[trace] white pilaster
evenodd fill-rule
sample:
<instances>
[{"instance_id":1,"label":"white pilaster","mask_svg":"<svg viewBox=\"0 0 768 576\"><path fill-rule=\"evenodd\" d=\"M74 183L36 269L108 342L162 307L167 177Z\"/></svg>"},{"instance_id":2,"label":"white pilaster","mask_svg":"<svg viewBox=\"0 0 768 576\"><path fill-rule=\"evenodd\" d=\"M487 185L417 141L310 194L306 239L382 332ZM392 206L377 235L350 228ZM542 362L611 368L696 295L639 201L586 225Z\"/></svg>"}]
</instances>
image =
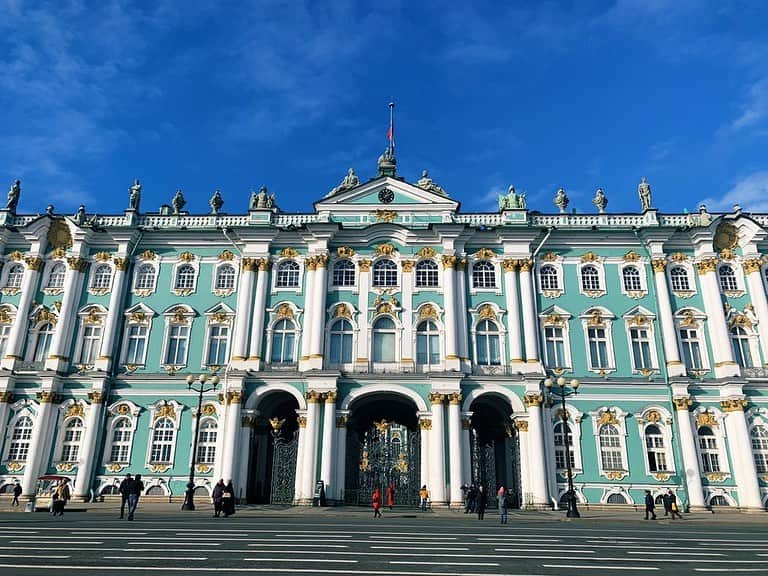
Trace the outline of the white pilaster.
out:
<instances>
[{"instance_id":1,"label":"white pilaster","mask_svg":"<svg viewBox=\"0 0 768 576\"><path fill-rule=\"evenodd\" d=\"M432 428L430 432L430 439L429 443L430 453L430 484L429 488L433 504L446 504L445 461L445 428L444 409L443 402L446 395L439 393L431 393L430 398L432 413Z\"/></svg>"},{"instance_id":2,"label":"white pilaster","mask_svg":"<svg viewBox=\"0 0 768 576\"><path fill-rule=\"evenodd\" d=\"M325 307L327 288L327 276L328 254L321 254L314 257L314 264L315 268L312 292L307 294L310 298L312 306L307 315L312 315L310 338L309 358L305 364L306 369L323 369L323 347L325 328Z\"/></svg>"},{"instance_id":3,"label":"white pilaster","mask_svg":"<svg viewBox=\"0 0 768 576\"><path fill-rule=\"evenodd\" d=\"M415 347L413 314L414 310L413 305L413 289L414 283L413 278L414 262L409 260L404 260L401 262L402 270L401 290L402 300L402 322L403 334L401 347L402 353L401 363L406 364L415 365L415 356L416 352Z\"/></svg>"},{"instance_id":4,"label":"white pilaster","mask_svg":"<svg viewBox=\"0 0 768 576\"><path fill-rule=\"evenodd\" d=\"M77 309L85 271L87 267L87 261L78 256L68 258L68 267L65 277L64 286L58 320L50 347L50 352L45 364L46 370L63 371L70 362L69 351L71 340L70 335L73 331L74 323L77 317Z\"/></svg>"},{"instance_id":5,"label":"white pilaster","mask_svg":"<svg viewBox=\"0 0 768 576\"><path fill-rule=\"evenodd\" d=\"M40 271L43 265L43 260L37 255L26 257L25 262L26 267L22 281L20 296L14 323L12 325L7 348L6 357L2 359L2 368L10 370L14 368L15 362L21 360L25 340L29 326L28 319L31 305L37 289Z\"/></svg>"},{"instance_id":6,"label":"white pilaster","mask_svg":"<svg viewBox=\"0 0 768 576\"><path fill-rule=\"evenodd\" d=\"M527 259L519 261L520 270L519 275L521 308L524 331L525 352L526 360L526 372L535 372L540 369L540 365L538 349L538 327L535 310L534 294L533 290L531 270L532 266L532 261Z\"/></svg>"},{"instance_id":7,"label":"white pilaster","mask_svg":"<svg viewBox=\"0 0 768 576\"><path fill-rule=\"evenodd\" d=\"M524 365L525 361L523 354L519 312L519 304L520 300L518 292L517 277L518 261L511 259L505 259L502 264L504 272L505 294L507 312L506 316L508 325L507 338L509 345L509 365L516 370L525 371Z\"/></svg>"},{"instance_id":8,"label":"white pilaster","mask_svg":"<svg viewBox=\"0 0 768 576\"><path fill-rule=\"evenodd\" d=\"M443 265L444 320L445 344L445 366L446 370L459 370L460 366L457 345L456 283L456 276L455 269L457 260L456 256L444 255L442 259Z\"/></svg>"},{"instance_id":9,"label":"white pilaster","mask_svg":"<svg viewBox=\"0 0 768 576\"><path fill-rule=\"evenodd\" d=\"M547 474L546 470L544 436L541 405L543 398L540 393L525 394L524 401L528 411L528 448L529 470L532 498L534 507L550 506L548 490Z\"/></svg>"},{"instance_id":10,"label":"white pilaster","mask_svg":"<svg viewBox=\"0 0 768 576\"><path fill-rule=\"evenodd\" d=\"M430 441L432 425L432 421L430 417L430 413L418 413L419 421L421 448L420 461L420 475L419 486L426 486L428 490L431 490L432 479L430 472L431 458Z\"/></svg>"},{"instance_id":11,"label":"white pilaster","mask_svg":"<svg viewBox=\"0 0 768 576\"><path fill-rule=\"evenodd\" d=\"M716 272L717 260L713 258L707 258L696 263L702 294L702 298L708 319L707 324L709 328L714 364L714 373L716 378L722 378L739 375L739 368L734 359L733 351L727 326Z\"/></svg>"},{"instance_id":12,"label":"white pilaster","mask_svg":"<svg viewBox=\"0 0 768 576\"><path fill-rule=\"evenodd\" d=\"M669 377L685 376L686 370L681 360L677 342L676 332L665 270L667 263L666 258L661 257L653 259L652 264L654 272L654 281L660 322L662 333L659 338L662 342L666 359L666 367Z\"/></svg>"},{"instance_id":13,"label":"white pilaster","mask_svg":"<svg viewBox=\"0 0 768 576\"><path fill-rule=\"evenodd\" d=\"M466 259L463 258L457 262L456 271L456 287L455 306L457 314L457 334L458 348L462 366L462 371L466 373L471 373L471 368L472 364L469 353L469 335L467 315L467 290L466 267Z\"/></svg>"},{"instance_id":14,"label":"white pilaster","mask_svg":"<svg viewBox=\"0 0 768 576\"><path fill-rule=\"evenodd\" d=\"M305 260L305 287L304 294L306 311L304 315L303 324L301 328L301 337L299 365L299 370L303 371L309 369L307 363L310 358L312 343L312 332L314 328L314 315L312 309L314 302L316 264L314 258L309 258ZM320 288L325 291L325 285Z\"/></svg>"},{"instance_id":15,"label":"white pilaster","mask_svg":"<svg viewBox=\"0 0 768 576\"><path fill-rule=\"evenodd\" d=\"M462 414L462 428L461 432L462 454L462 484L470 484L472 480L471 459L471 412Z\"/></svg>"},{"instance_id":16,"label":"white pilaster","mask_svg":"<svg viewBox=\"0 0 768 576\"><path fill-rule=\"evenodd\" d=\"M311 499L314 491L314 486L317 474L318 428L319 430L319 404L321 397L320 393L311 390L307 395L308 404L305 429L306 435L302 457L302 498L306 504Z\"/></svg>"},{"instance_id":17,"label":"white pilaster","mask_svg":"<svg viewBox=\"0 0 768 576\"><path fill-rule=\"evenodd\" d=\"M306 503L306 499L312 494L305 496L304 491L304 466L306 448L308 435L307 434L307 419L308 411L297 411L299 428L297 451L297 459L295 475L294 504Z\"/></svg>"},{"instance_id":18,"label":"white pilaster","mask_svg":"<svg viewBox=\"0 0 768 576\"><path fill-rule=\"evenodd\" d=\"M231 357L232 364L239 368L243 367L249 356L248 344L250 328L249 324L252 314L253 292L259 260L251 258L243 258L241 265L242 270L239 283L237 298L237 305Z\"/></svg>"},{"instance_id":19,"label":"white pilaster","mask_svg":"<svg viewBox=\"0 0 768 576\"><path fill-rule=\"evenodd\" d=\"M520 459L520 474L521 508L526 509L528 505L533 503L534 499L531 489L530 471L531 469L530 452L528 447L529 443L529 425L528 420L517 418L514 422L518 435L518 440Z\"/></svg>"},{"instance_id":20,"label":"white pilaster","mask_svg":"<svg viewBox=\"0 0 768 576\"><path fill-rule=\"evenodd\" d=\"M125 254L121 254L114 259L115 269L110 296L98 358L95 363L95 369L108 372L116 359L115 343L120 326L119 321L123 311L124 292L127 284L126 278L129 265L129 261Z\"/></svg>"},{"instance_id":21,"label":"white pilaster","mask_svg":"<svg viewBox=\"0 0 768 576\"><path fill-rule=\"evenodd\" d=\"M346 478L346 454L347 432L347 424L348 412L337 412L338 415L335 422L336 430L336 443L335 490L333 490L333 498L343 504Z\"/></svg>"},{"instance_id":22,"label":"white pilaster","mask_svg":"<svg viewBox=\"0 0 768 576\"><path fill-rule=\"evenodd\" d=\"M91 401L86 419L84 432L81 443L77 473L74 485L74 498L87 500L90 495L91 476L98 446L96 446L105 397L103 391L95 391L89 394Z\"/></svg>"},{"instance_id":23,"label":"white pilaster","mask_svg":"<svg viewBox=\"0 0 768 576\"><path fill-rule=\"evenodd\" d=\"M254 449L251 445L253 425L256 414L249 414L243 415L241 409L241 415L240 422L236 423L238 438L239 451L233 480L236 491L241 498L246 496L248 480L250 459ZM222 477L222 474L218 473L216 480Z\"/></svg>"},{"instance_id":24,"label":"white pilaster","mask_svg":"<svg viewBox=\"0 0 768 576\"><path fill-rule=\"evenodd\" d=\"M753 258L744 261L743 266L746 276L750 299L753 306L755 314L758 320L757 328L763 359L763 364L768 364L768 302L761 274L762 258Z\"/></svg>"},{"instance_id":25,"label":"white pilaster","mask_svg":"<svg viewBox=\"0 0 768 576\"><path fill-rule=\"evenodd\" d=\"M358 347L355 362L358 369L364 369L368 367L370 346L369 339L368 303L370 286L370 273L371 261L363 259L358 261L359 271L358 320Z\"/></svg>"},{"instance_id":26,"label":"white pilaster","mask_svg":"<svg viewBox=\"0 0 768 576\"><path fill-rule=\"evenodd\" d=\"M744 411L747 402L742 398L733 398L721 400L721 407L725 415L724 420L730 448L730 454L733 462L734 474L738 490L740 507L762 511L763 507L756 469L752 453L751 440Z\"/></svg>"},{"instance_id":27,"label":"white pilaster","mask_svg":"<svg viewBox=\"0 0 768 576\"><path fill-rule=\"evenodd\" d=\"M233 479L236 471L235 466L235 457L238 452L238 439L241 423L241 412L242 390L227 390L225 397L225 415L224 424L225 428L224 432L225 436L221 472L220 476L225 480Z\"/></svg>"},{"instance_id":28,"label":"white pilaster","mask_svg":"<svg viewBox=\"0 0 768 576\"><path fill-rule=\"evenodd\" d=\"M696 447L696 438L694 434L689 409L692 402L689 396L677 396L672 400L676 410L679 430L679 440L683 458L684 471L683 475L686 481L687 492L690 506L696 508L703 508L705 504L700 472L698 455Z\"/></svg>"},{"instance_id":29,"label":"white pilaster","mask_svg":"<svg viewBox=\"0 0 768 576\"><path fill-rule=\"evenodd\" d=\"M450 506L461 507L463 503L461 487L463 483L462 480L462 463L464 456L462 448L461 431L461 413L460 408L462 397L460 393L449 394L448 417L449 447L450 489Z\"/></svg>"},{"instance_id":30,"label":"white pilaster","mask_svg":"<svg viewBox=\"0 0 768 576\"><path fill-rule=\"evenodd\" d=\"M334 467L336 455L336 447L335 442L337 433L336 426L336 406L337 392L333 391L325 393L322 441L322 455L320 479L325 483L326 499L335 499L333 495L336 493L336 489L334 475Z\"/></svg>"},{"instance_id":31,"label":"white pilaster","mask_svg":"<svg viewBox=\"0 0 768 576\"><path fill-rule=\"evenodd\" d=\"M53 403L58 401L58 394L50 391L43 391L38 405L27 458L22 483L22 496L29 497L35 495L37 479L40 474L42 466L48 459L50 447L46 444L46 440L49 436L51 421L51 414L53 410Z\"/></svg>"},{"instance_id":32,"label":"white pilaster","mask_svg":"<svg viewBox=\"0 0 768 576\"><path fill-rule=\"evenodd\" d=\"M253 313L253 322L251 326L251 332L250 345L248 357L248 363L258 370L263 363L262 355L264 332L264 323L266 311L266 305L269 281L269 272L271 263L267 257L258 260L258 272L256 280L256 292Z\"/></svg>"}]
</instances>

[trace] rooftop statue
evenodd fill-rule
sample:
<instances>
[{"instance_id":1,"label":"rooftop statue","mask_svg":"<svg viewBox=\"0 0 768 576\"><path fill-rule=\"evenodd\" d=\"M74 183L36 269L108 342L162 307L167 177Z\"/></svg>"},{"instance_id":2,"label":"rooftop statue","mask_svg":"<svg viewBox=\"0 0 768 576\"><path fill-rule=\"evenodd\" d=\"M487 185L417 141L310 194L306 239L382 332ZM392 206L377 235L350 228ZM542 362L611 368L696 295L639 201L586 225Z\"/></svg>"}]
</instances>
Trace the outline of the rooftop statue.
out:
<instances>
[{"instance_id":1,"label":"rooftop statue","mask_svg":"<svg viewBox=\"0 0 768 576\"><path fill-rule=\"evenodd\" d=\"M7 201L6 210L14 214L15 214L18 203L20 197L21 189L21 181L17 178L12 185L8 193L7 197Z\"/></svg>"},{"instance_id":2,"label":"rooftop statue","mask_svg":"<svg viewBox=\"0 0 768 576\"><path fill-rule=\"evenodd\" d=\"M608 199L604 193L602 188L598 188L596 192L595 196L592 201L593 205L598 209L599 213L604 213L608 203Z\"/></svg>"},{"instance_id":3,"label":"rooftop statue","mask_svg":"<svg viewBox=\"0 0 768 576\"><path fill-rule=\"evenodd\" d=\"M499 195L498 199L499 207L499 211L514 209L527 209L527 202L525 193L516 193L514 186L510 186L507 195Z\"/></svg>"},{"instance_id":4,"label":"rooftop statue","mask_svg":"<svg viewBox=\"0 0 768 576\"><path fill-rule=\"evenodd\" d=\"M354 169L350 167L347 174L343 179L339 185L332 189L329 195L335 194L339 192L351 189L359 185L360 183L359 179L356 175Z\"/></svg>"},{"instance_id":5,"label":"rooftop statue","mask_svg":"<svg viewBox=\"0 0 768 576\"><path fill-rule=\"evenodd\" d=\"M640 198L641 204L641 209L643 212L651 209L651 187L647 182L645 177L642 177L641 182L638 187L638 193Z\"/></svg>"},{"instance_id":6,"label":"rooftop statue","mask_svg":"<svg viewBox=\"0 0 768 576\"><path fill-rule=\"evenodd\" d=\"M569 199L566 194L564 189L561 186L558 190L554 199L554 203L557 207L561 213L565 213L569 204Z\"/></svg>"},{"instance_id":7,"label":"rooftop statue","mask_svg":"<svg viewBox=\"0 0 768 576\"><path fill-rule=\"evenodd\" d=\"M216 215L218 214L220 210L224 203L223 199L219 190L216 190L213 195L209 201L209 204L211 208L211 214Z\"/></svg>"},{"instance_id":8,"label":"rooftop statue","mask_svg":"<svg viewBox=\"0 0 768 576\"><path fill-rule=\"evenodd\" d=\"M442 187L437 184L430 178L426 169L424 169L422 173L422 177L417 181L417 186L425 190L433 192L442 195L446 195L445 191Z\"/></svg>"},{"instance_id":9,"label":"rooftop statue","mask_svg":"<svg viewBox=\"0 0 768 576\"><path fill-rule=\"evenodd\" d=\"M184 193L180 190L176 190L176 194L171 201L171 205L173 206L173 214L181 214L181 212L184 208L188 202L184 198Z\"/></svg>"},{"instance_id":10,"label":"rooftop statue","mask_svg":"<svg viewBox=\"0 0 768 576\"><path fill-rule=\"evenodd\" d=\"M262 186L258 193L252 191L249 204L249 210L264 209L272 208L274 204L274 194L268 195L266 186Z\"/></svg>"},{"instance_id":11,"label":"rooftop statue","mask_svg":"<svg viewBox=\"0 0 768 576\"><path fill-rule=\"evenodd\" d=\"M86 218L85 206L81 204L72 219L78 226L82 226L85 222Z\"/></svg>"},{"instance_id":12,"label":"rooftop statue","mask_svg":"<svg viewBox=\"0 0 768 576\"><path fill-rule=\"evenodd\" d=\"M138 211L139 210L141 194L142 187L138 178L130 188L129 205L130 210Z\"/></svg>"}]
</instances>

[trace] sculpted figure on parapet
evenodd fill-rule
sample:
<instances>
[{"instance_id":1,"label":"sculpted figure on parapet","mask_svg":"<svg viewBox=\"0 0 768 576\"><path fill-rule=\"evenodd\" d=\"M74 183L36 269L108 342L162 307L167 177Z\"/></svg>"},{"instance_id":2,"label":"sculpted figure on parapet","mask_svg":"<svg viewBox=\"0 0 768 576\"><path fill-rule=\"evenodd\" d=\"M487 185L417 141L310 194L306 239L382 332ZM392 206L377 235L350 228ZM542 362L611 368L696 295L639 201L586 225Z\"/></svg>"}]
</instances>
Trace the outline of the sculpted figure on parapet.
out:
<instances>
[{"instance_id":1,"label":"sculpted figure on parapet","mask_svg":"<svg viewBox=\"0 0 768 576\"><path fill-rule=\"evenodd\" d=\"M10 189L7 196L7 201L6 210L15 214L18 203L20 197L21 189L21 183L19 179L15 180Z\"/></svg>"},{"instance_id":2,"label":"sculpted figure on parapet","mask_svg":"<svg viewBox=\"0 0 768 576\"><path fill-rule=\"evenodd\" d=\"M347 174L339 185L332 189L329 195L335 194L339 192L353 188L359 185L360 182L358 177L356 175L354 169L350 167Z\"/></svg>"},{"instance_id":3,"label":"sculpted figure on parapet","mask_svg":"<svg viewBox=\"0 0 768 576\"><path fill-rule=\"evenodd\" d=\"M644 211L651 209L651 187L647 182L645 177L642 177L641 183L638 186L638 193L640 198L641 204L641 210Z\"/></svg>"},{"instance_id":4,"label":"sculpted figure on parapet","mask_svg":"<svg viewBox=\"0 0 768 576\"><path fill-rule=\"evenodd\" d=\"M142 187L138 178L130 188L129 205L129 209L137 211L139 210L141 194Z\"/></svg>"},{"instance_id":5,"label":"sculpted figure on parapet","mask_svg":"<svg viewBox=\"0 0 768 576\"><path fill-rule=\"evenodd\" d=\"M498 201L499 201L499 211L514 209L527 209L527 202L525 193L517 194L514 186L510 186L507 195L499 195Z\"/></svg>"},{"instance_id":6,"label":"sculpted figure on parapet","mask_svg":"<svg viewBox=\"0 0 768 576\"><path fill-rule=\"evenodd\" d=\"M173 210L174 214L180 214L184 207L186 203L186 201L183 195L183 191L179 189L176 193L172 201Z\"/></svg>"}]
</instances>

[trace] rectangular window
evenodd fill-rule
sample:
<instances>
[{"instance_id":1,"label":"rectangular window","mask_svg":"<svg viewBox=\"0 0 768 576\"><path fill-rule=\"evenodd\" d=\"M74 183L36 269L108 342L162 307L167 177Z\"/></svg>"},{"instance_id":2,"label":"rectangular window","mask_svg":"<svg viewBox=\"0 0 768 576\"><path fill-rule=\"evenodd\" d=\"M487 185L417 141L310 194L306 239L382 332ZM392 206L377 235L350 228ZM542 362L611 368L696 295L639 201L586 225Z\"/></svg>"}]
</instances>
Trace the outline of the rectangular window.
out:
<instances>
[{"instance_id":1,"label":"rectangular window","mask_svg":"<svg viewBox=\"0 0 768 576\"><path fill-rule=\"evenodd\" d=\"M11 325L9 324L0 325L0 359L5 358L7 352L7 348L9 340Z\"/></svg>"},{"instance_id":2,"label":"rectangular window","mask_svg":"<svg viewBox=\"0 0 768 576\"><path fill-rule=\"evenodd\" d=\"M608 355L608 346L606 328L588 328L589 353L590 359L590 369L604 369L609 368Z\"/></svg>"},{"instance_id":3,"label":"rectangular window","mask_svg":"<svg viewBox=\"0 0 768 576\"><path fill-rule=\"evenodd\" d=\"M417 334L417 364L422 365L434 365L439 364L439 336L436 334Z\"/></svg>"},{"instance_id":4,"label":"rectangular window","mask_svg":"<svg viewBox=\"0 0 768 576\"><path fill-rule=\"evenodd\" d=\"M189 327L185 325L171 325L169 329L168 348L166 353L165 364L178 366L186 364L186 359L189 331Z\"/></svg>"},{"instance_id":5,"label":"rectangular window","mask_svg":"<svg viewBox=\"0 0 768 576\"><path fill-rule=\"evenodd\" d=\"M651 369L653 366L651 355L650 336L649 330L645 328L630 328L630 337L632 349L632 355L635 370L640 370Z\"/></svg>"},{"instance_id":6,"label":"rectangular window","mask_svg":"<svg viewBox=\"0 0 768 576\"><path fill-rule=\"evenodd\" d=\"M148 330L147 326L135 324L129 326L128 331L126 355L124 364L131 365L143 365L145 360L145 355L147 340Z\"/></svg>"},{"instance_id":7,"label":"rectangular window","mask_svg":"<svg viewBox=\"0 0 768 576\"><path fill-rule=\"evenodd\" d=\"M391 332L374 332L373 353L373 357L375 362L395 362L395 333Z\"/></svg>"},{"instance_id":8,"label":"rectangular window","mask_svg":"<svg viewBox=\"0 0 768 576\"><path fill-rule=\"evenodd\" d=\"M565 347L563 327L545 327L545 341L548 367L553 368L566 367Z\"/></svg>"},{"instance_id":9,"label":"rectangular window","mask_svg":"<svg viewBox=\"0 0 768 576\"><path fill-rule=\"evenodd\" d=\"M703 366L700 349L700 343L698 337L697 329L681 329L680 332L681 341L685 365L690 370L698 370L703 368Z\"/></svg>"},{"instance_id":10,"label":"rectangular window","mask_svg":"<svg viewBox=\"0 0 768 576\"><path fill-rule=\"evenodd\" d=\"M102 332L102 327L95 325L86 325L83 330L82 347L78 364L92 366L98 358Z\"/></svg>"},{"instance_id":11,"label":"rectangular window","mask_svg":"<svg viewBox=\"0 0 768 576\"><path fill-rule=\"evenodd\" d=\"M229 327L225 326L215 326L210 327L209 341L207 361L207 366L224 366L227 362L227 353L229 333Z\"/></svg>"},{"instance_id":12,"label":"rectangular window","mask_svg":"<svg viewBox=\"0 0 768 576\"><path fill-rule=\"evenodd\" d=\"M338 364L352 362L352 333L331 333L330 350L331 362Z\"/></svg>"}]
</instances>

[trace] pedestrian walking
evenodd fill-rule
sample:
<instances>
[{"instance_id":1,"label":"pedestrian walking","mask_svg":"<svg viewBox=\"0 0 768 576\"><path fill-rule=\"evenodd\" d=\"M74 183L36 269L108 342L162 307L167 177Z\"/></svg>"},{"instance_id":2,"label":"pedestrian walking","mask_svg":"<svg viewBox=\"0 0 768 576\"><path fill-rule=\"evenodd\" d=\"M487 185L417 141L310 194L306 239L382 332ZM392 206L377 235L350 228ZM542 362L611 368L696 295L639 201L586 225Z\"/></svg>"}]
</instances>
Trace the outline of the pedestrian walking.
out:
<instances>
[{"instance_id":1,"label":"pedestrian walking","mask_svg":"<svg viewBox=\"0 0 768 576\"><path fill-rule=\"evenodd\" d=\"M487 494L485 488L482 484L478 487L476 501L475 505L479 520L484 520L484 515L485 509L487 505Z\"/></svg>"},{"instance_id":2,"label":"pedestrian walking","mask_svg":"<svg viewBox=\"0 0 768 576\"><path fill-rule=\"evenodd\" d=\"M682 518L675 493L670 489L668 493L670 500L670 510L673 521L676 515L679 519L683 519Z\"/></svg>"},{"instance_id":3,"label":"pedestrian walking","mask_svg":"<svg viewBox=\"0 0 768 576\"><path fill-rule=\"evenodd\" d=\"M467 495L467 499L465 513L473 513L475 512L477 496L477 487L475 484L471 484L468 490Z\"/></svg>"},{"instance_id":4,"label":"pedestrian walking","mask_svg":"<svg viewBox=\"0 0 768 576\"><path fill-rule=\"evenodd\" d=\"M664 516L668 516L670 514L671 508L671 499L670 494L669 492L665 492L662 497L662 501L664 509Z\"/></svg>"},{"instance_id":5,"label":"pedestrian walking","mask_svg":"<svg viewBox=\"0 0 768 576\"><path fill-rule=\"evenodd\" d=\"M230 478L226 484L223 490L222 495L222 511L225 517L229 517L235 513L235 503L233 482Z\"/></svg>"},{"instance_id":6,"label":"pedestrian walking","mask_svg":"<svg viewBox=\"0 0 768 576\"><path fill-rule=\"evenodd\" d=\"M426 512L429 500L429 492L426 485L423 485L419 491L420 505L422 512Z\"/></svg>"},{"instance_id":7,"label":"pedestrian walking","mask_svg":"<svg viewBox=\"0 0 768 576\"><path fill-rule=\"evenodd\" d=\"M391 512L395 503L395 487L393 483L390 483L386 490L386 498L387 506Z\"/></svg>"},{"instance_id":8,"label":"pedestrian walking","mask_svg":"<svg viewBox=\"0 0 768 576\"><path fill-rule=\"evenodd\" d=\"M372 505L374 512L374 518L382 517L380 510L382 502L381 493L378 486L374 491L372 498Z\"/></svg>"},{"instance_id":9,"label":"pedestrian walking","mask_svg":"<svg viewBox=\"0 0 768 576\"><path fill-rule=\"evenodd\" d=\"M651 515L651 519L656 520L657 518L655 511L655 503L654 498L650 490L646 490L644 499L645 503L645 520L649 520L649 514Z\"/></svg>"},{"instance_id":10,"label":"pedestrian walking","mask_svg":"<svg viewBox=\"0 0 768 576\"><path fill-rule=\"evenodd\" d=\"M18 481L14 484L12 495L13 493L12 506L17 507L19 506L19 496L20 496L22 492L22 488L19 482Z\"/></svg>"},{"instance_id":11,"label":"pedestrian walking","mask_svg":"<svg viewBox=\"0 0 768 576\"><path fill-rule=\"evenodd\" d=\"M128 488L132 480L130 472L121 482L119 486L118 491L121 496L120 519L124 518L125 509L128 504Z\"/></svg>"},{"instance_id":12,"label":"pedestrian walking","mask_svg":"<svg viewBox=\"0 0 768 576\"><path fill-rule=\"evenodd\" d=\"M65 506L71 496L70 490L68 484L68 479L66 478L60 480L54 492L53 503L53 515L63 516Z\"/></svg>"},{"instance_id":13,"label":"pedestrian walking","mask_svg":"<svg viewBox=\"0 0 768 576\"><path fill-rule=\"evenodd\" d=\"M213 488L212 493L212 501L214 509L214 517L219 517L222 511L223 499L223 494L225 487L224 480L220 479Z\"/></svg>"},{"instance_id":14,"label":"pedestrian walking","mask_svg":"<svg viewBox=\"0 0 768 576\"><path fill-rule=\"evenodd\" d=\"M128 491L128 520L133 521L138 504L140 496L143 492L144 488L143 482L141 478L141 474L136 474L129 484L127 489Z\"/></svg>"},{"instance_id":15,"label":"pedestrian walking","mask_svg":"<svg viewBox=\"0 0 768 576\"><path fill-rule=\"evenodd\" d=\"M508 522L509 495L507 490L503 487L501 487L498 494L498 498L501 524L507 524Z\"/></svg>"}]
</instances>

